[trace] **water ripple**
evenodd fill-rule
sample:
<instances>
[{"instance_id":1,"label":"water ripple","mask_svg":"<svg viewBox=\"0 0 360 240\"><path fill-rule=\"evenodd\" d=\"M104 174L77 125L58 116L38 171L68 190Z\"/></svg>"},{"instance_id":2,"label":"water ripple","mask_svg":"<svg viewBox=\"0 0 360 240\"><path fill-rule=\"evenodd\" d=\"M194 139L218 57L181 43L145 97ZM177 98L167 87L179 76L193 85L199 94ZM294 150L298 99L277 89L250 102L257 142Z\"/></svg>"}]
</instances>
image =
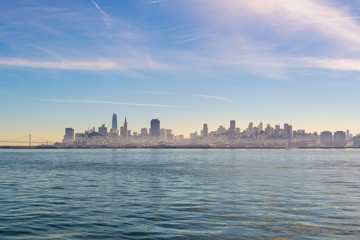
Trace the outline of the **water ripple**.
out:
<instances>
[{"instance_id":1,"label":"water ripple","mask_svg":"<svg viewBox=\"0 0 360 240\"><path fill-rule=\"evenodd\" d=\"M360 150L251 150L117 150L96 150L0 150L0 239L218 239L356 239L360 237L360 196L358 191L360 180L359 170L360 162Z\"/></svg>"}]
</instances>

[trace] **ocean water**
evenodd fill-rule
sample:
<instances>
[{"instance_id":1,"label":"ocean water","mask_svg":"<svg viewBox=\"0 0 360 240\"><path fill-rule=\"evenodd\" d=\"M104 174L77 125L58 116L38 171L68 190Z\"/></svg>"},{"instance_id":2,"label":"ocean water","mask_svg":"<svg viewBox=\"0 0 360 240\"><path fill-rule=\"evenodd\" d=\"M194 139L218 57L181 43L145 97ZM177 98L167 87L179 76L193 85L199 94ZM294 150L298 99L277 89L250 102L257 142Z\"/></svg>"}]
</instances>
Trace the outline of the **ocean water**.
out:
<instances>
[{"instance_id":1,"label":"ocean water","mask_svg":"<svg viewBox=\"0 0 360 240\"><path fill-rule=\"evenodd\" d=\"M127 149L13 150L5 149L0 151L0 239L360 239L360 149L267 150L221 150L211 149L205 150Z\"/></svg>"}]
</instances>

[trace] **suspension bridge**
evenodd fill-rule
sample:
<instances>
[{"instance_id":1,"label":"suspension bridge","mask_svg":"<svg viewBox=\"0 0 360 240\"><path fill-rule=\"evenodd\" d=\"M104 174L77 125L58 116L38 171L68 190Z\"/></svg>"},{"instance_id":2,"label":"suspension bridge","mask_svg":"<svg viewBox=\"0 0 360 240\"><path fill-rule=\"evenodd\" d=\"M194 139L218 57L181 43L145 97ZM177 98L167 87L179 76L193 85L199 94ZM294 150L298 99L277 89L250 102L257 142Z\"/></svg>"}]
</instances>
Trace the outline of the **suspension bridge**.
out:
<instances>
[{"instance_id":1,"label":"suspension bridge","mask_svg":"<svg viewBox=\"0 0 360 240\"><path fill-rule=\"evenodd\" d=\"M0 144L2 145L7 144L27 144L30 146L32 146L32 144L39 145L47 145L55 143L56 142L51 142L43 138L36 136L32 134L28 134L28 135L23 136L5 140L0 140Z\"/></svg>"}]
</instances>

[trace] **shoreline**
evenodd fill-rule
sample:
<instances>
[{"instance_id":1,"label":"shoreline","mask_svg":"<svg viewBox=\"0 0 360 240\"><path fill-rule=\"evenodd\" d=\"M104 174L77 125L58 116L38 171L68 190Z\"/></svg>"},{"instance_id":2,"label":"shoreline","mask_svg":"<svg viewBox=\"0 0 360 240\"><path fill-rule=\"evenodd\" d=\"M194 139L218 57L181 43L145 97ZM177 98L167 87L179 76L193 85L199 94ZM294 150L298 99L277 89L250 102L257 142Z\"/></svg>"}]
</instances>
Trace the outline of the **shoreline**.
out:
<instances>
[{"instance_id":1,"label":"shoreline","mask_svg":"<svg viewBox=\"0 0 360 240\"><path fill-rule=\"evenodd\" d=\"M82 146L81 147L77 146L66 147L62 146L63 147L55 146L0 146L0 149L56 149L270 149L268 150L285 149L287 150L292 149L360 149L360 147L280 147L282 146L276 147L239 147L227 146L222 147L200 146L118 146L114 147L110 146L90 146L86 147Z\"/></svg>"}]
</instances>

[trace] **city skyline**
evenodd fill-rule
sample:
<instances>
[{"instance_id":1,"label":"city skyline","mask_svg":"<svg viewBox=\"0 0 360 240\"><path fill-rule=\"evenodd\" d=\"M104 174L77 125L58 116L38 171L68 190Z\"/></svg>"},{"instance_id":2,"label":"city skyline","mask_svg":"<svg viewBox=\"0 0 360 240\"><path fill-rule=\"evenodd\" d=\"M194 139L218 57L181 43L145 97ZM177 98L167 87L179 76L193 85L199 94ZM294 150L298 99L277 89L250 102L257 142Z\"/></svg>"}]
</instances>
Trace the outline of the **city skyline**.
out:
<instances>
[{"instance_id":1,"label":"city skyline","mask_svg":"<svg viewBox=\"0 0 360 240\"><path fill-rule=\"evenodd\" d=\"M350 131L348 128L338 129L333 130L329 129L317 130L311 130L304 128L293 127L293 125L285 122L275 123L270 123L263 121L258 122L252 121L246 124L242 124L237 120L229 120L220 122L218 125L210 125L209 127L208 121L197 125L197 128L189 130L189 129L182 132L176 127L164 122L160 125L160 120L156 118L156 119L147 120L147 124L140 126L133 126L130 122L130 128L128 128L127 116L121 116L120 120L118 120L118 114L113 113L111 118L102 122L96 125L90 123L86 129L85 124L84 124L79 128L73 128L71 124L65 127L65 133L70 130L75 137L75 132L85 132L89 130L96 133L114 134L120 137L128 138L128 136L133 136L133 133L141 134L145 129L149 136L157 136L160 140L160 130L164 129L166 130L170 130L175 137L181 135L183 138L188 139L195 133L199 136L203 136L203 132L206 132L205 136L218 131L221 127L225 131L232 134L237 133L245 133L248 129L257 128L261 131L266 131L266 128L270 127L275 130L278 126L288 137L291 132L302 131L306 132L308 134L317 134L319 135L324 132L334 133L340 131L346 132L348 135L355 136L360 135L360 133ZM53 138L46 136L35 136L36 138L41 139L42 143L49 142L50 144L62 142L62 139L64 128L62 128L61 134ZM24 145L28 145L28 141L24 141L23 144L14 143L3 141L5 142L0 142L0 146ZM33 133L30 133L22 137L23 140ZM152 127L154 126L156 133L152 133ZM121 118L124 118L124 123L121 123ZM20 136L16 136L16 139L6 139L9 140L15 140ZM146 122L146 120L142 119L142 122ZM89 122L94 122L93 119ZM0 139L1 140L7 140L5 139Z\"/></svg>"},{"instance_id":2,"label":"city skyline","mask_svg":"<svg viewBox=\"0 0 360 240\"><path fill-rule=\"evenodd\" d=\"M256 122L252 121L247 126L242 126L241 127L238 125L237 120L228 120L228 122L226 124L220 124L220 125L214 126L211 128L211 126L209 127L208 123L206 122L206 123L198 124L200 127L196 130L194 132L189 132L190 130L188 130L185 134L181 132L178 131L176 131L176 126L174 126L171 128L163 128L162 125L160 125L160 120L159 119L151 119L151 120L148 120L148 125L145 126L141 126L140 128L132 128L130 129L128 128L127 116L125 116L125 119L123 125L119 124L119 122L117 121L117 114L115 113L112 115L111 125L113 127L109 128L109 132L106 126L109 126L109 124L106 123L102 123L101 126L92 126L92 125L89 125L87 130L96 129L99 127L99 128L106 128L106 133L113 134L127 138L128 136L132 135L135 132L135 133L140 133L142 129L146 129L148 131L149 136L156 136L156 137L159 137L160 136L160 131L161 129L171 129L171 130L175 130L176 133L176 135L184 135L185 137L189 137L191 133L197 132L198 134L202 136L203 135L202 132L204 132L204 135L207 136L210 132L216 131L219 127L224 127L225 130L228 131L230 134L235 134L237 131L243 132L243 131L246 131L246 129L258 128L259 129L259 131L266 131L266 128L271 127L274 128L275 131L276 126L279 126L284 128L282 128L284 130L284 133L286 136L291 136L291 132L298 131L299 130L305 131L306 133L336 132L336 131L345 131L350 133L353 134L355 136L357 135L360 134L360 133L354 133L350 131L349 129L338 129L336 131L323 130L323 131L309 131L303 128L293 128L293 125L288 123L276 123L272 125L272 124L269 123L264 123L263 121L258 122L258 126ZM188 136L186 136L186 133L189 132ZM84 130L85 131L86 129L85 128L81 130ZM129 132L130 134L127 134ZM266 125L266 127L264 125Z\"/></svg>"},{"instance_id":3,"label":"city skyline","mask_svg":"<svg viewBox=\"0 0 360 240\"><path fill-rule=\"evenodd\" d=\"M150 127L142 127L140 131L128 129L127 116L123 124L119 129L113 127L108 132L106 125L102 123L97 132L95 127L89 128L83 132L77 132L72 128L66 128L64 137L62 143L56 142L52 147L78 147L82 148L103 147L188 147L201 147L212 148L216 147L247 148L251 147L262 148L282 148L342 147L360 147L360 134L353 135L349 130L344 131L340 130L334 132L328 131L310 133L305 129L294 129L290 123L278 124L274 126L261 122L257 124L250 122L247 127L242 129L236 125L236 120L230 120L228 126L221 125L214 129L209 130L208 123L203 123L202 130L193 132L187 137L182 134L177 135L173 133L172 129L161 128L160 119L152 119L150 122ZM116 119L117 115L113 113L112 122L112 126L117 125ZM32 145L29 136L29 145Z\"/></svg>"},{"instance_id":4,"label":"city skyline","mask_svg":"<svg viewBox=\"0 0 360 240\"><path fill-rule=\"evenodd\" d=\"M98 127L105 123L110 131L111 123L108 119L114 112L118 113L119 126L123 124L124 117L129 116L129 128L139 131L144 126L148 126L148 119L160 119L165 128L173 129L173 133L187 135L202 128L202 123L208 123L209 130L218 125L228 125L227 119L235 119L237 124L244 127L250 122L258 123L262 121L274 125L278 123L292 123L295 129L306 129L310 132L335 131L348 129L353 133L360 133L360 115L356 105L358 101L360 61L358 56L360 39L360 4L354 0L344 2L339 0L305 0L300 3L288 0L268 1L217 1L183 0L175 2L163 0L155 1L136 0L114 1L97 0L71 1L15 1L5 0L0 3L0 17L2 25L0 29L0 105L3 110L1 114L0 139L10 139L30 133L59 142L65 128L84 129L89 125Z\"/></svg>"},{"instance_id":5,"label":"city skyline","mask_svg":"<svg viewBox=\"0 0 360 240\"><path fill-rule=\"evenodd\" d=\"M190 140L199 139L208 140L202 143L211 144L210 138L215 137L217 142L221 138L224 143L238 137L238 143L249 138L256 138L266 140L278 140L298 138L302 138L300 142L303 144L307 141L306 146L321 146L316 144L320 143L326 146L341 145L345 145L355 137L360 140L360 134L352 134L348 128L346 131L338 130L333 133L331 131L313 132L309 132L305 129L294 129L292 125L284 122L283 127L279 124L272 126L267 123L265 129L263 121L257 125L252 122L248 124L247 128L241 128L236 124L236 120L229 120L229 127L221 125L209 130L208 123L203 123L202 130L196 131L185 137L183 133L178 134L174 134L173 129L161 128L160 119L151 119L149 128L144 126L138 131L134 129L128 129L128 124L126 115L123 125L118 128L117 113L112 114L111 129L108 131L105 123L98 127L98 132L95 127L90 127L83 133L79 132L75 134L74 128L66 128L64 137L62 141L64 144L71 145L75 143L82 145L86 143L87 139L91 140L89 144L99 144L99 140L101 144L127 144L129 143L136 144L146 139L146 144L152 144L152 141L168 143L170 142L178 144L180 138L180 144L191 144L188 146L195 146L199 143L191 142L184 142L181 140L190 139ZM95 143L93 137L100 137Z\"/></svg>"}]
</instances>

